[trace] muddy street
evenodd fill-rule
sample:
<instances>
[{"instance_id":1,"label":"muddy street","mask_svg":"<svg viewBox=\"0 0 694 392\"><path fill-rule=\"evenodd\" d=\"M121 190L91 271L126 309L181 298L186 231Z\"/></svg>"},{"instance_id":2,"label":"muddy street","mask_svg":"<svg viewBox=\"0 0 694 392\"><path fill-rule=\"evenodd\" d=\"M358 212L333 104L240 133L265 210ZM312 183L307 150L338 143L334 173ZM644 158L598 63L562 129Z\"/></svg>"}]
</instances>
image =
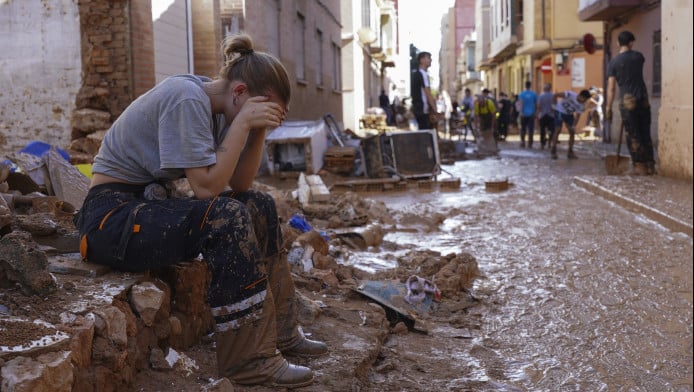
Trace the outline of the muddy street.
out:
<instances>
[{"instance_id":1,"label":"muddy street","mask_svg":"<svg viewBox=\"0 0 694 392\"><path fill-rule=\"evenodd\" d=\"M386 202L403 228L389 233L383 239L400 244L397 249L430 249L445 253L467 251L476 257L482 277L476 281L471 294L480 301L460 324L471 336L451 335L444 324L430 334L428 343L414 347L425 361L438 364L423 378L431 381L428 387L464 390L692 391L692 237L677 233L576 186L572 178L604 173L604 163L588 145L581 150L579 160L549 160L545 151L504 148L500 158L460 161L443 169L463 181L458 192L419 192L404 194L368 194L373 198ZM397 254L384 251L377 254L353 255L349 262L371 271L392 267ZM374 385L407 385L413 374L373 374ZM514 184L504 192L486 192L484 184L488 179L504 177ZM440 215L441 224L434 228L420 217ZM405 338L393 343L400 352L408 350Z\"/></svg>"}]
</instances>

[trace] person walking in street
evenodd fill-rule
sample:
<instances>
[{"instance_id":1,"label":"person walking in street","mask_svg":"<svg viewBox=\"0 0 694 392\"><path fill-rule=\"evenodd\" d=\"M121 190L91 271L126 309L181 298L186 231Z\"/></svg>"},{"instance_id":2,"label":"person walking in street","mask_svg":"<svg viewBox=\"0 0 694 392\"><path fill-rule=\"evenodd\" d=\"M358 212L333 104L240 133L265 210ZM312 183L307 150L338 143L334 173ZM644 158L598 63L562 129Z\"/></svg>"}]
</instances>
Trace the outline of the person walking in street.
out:
<instances>
[{"instance_id":1,"label":"person walking in street","mask_svg":"<svg viewBox=\"0 0 694 392\"><path fill-rule=\"evenodd\" d=\"M587 90L583 90L578 94L570 90L560 93L556 93L554 96L555 101L559 100L555 106L559 116L559 121L558 126L551 140L551 159L557 159L556 145L563 124L565 124L569 133L569 145L567 155L567 159L578 159L573 150L575 135L575 126L578 122L582 113L585 111L585 104L590 98L590 92Z\"/></svg>"},{"instance_id":2,"label":"person walking in street","mask_svg":"<svg viewBox=\"0 0 694 392\"><path fill-rule=\"evenodd\" d=\"M618 55L612 59L608 65L607 72L608 80L607 84L606 121L611 122L612 118L612 107L615 96L615 87L619 85L620 95L620 101L619 108L621 117L626 134L626 142L632 159L632 175L652 175L656 172L655 168L654 149L650 132L651 114L648 92L643 76L643 68L645 61L643 54L632 49L635 39L632 32L624 30L617 36L620 47Z\"/></svg>"},{"instance_id":3,"label":"person walking in street","mask_svg":"<svg viewBox=\"0 0 694 392\"><path fill-rule=\"evenodd\" d=\"M433 129L431 117L438 121L439 114L436 110L437 106L431 91L429 76L427 70L430 68L432 61L431 53L423 51L417 55L418 69L413 71L411 77L412 110L418 125L418 129Z\"/></svg>"},{"instance_id":4,"label":"person walking in street","mask_svg":"<svg viewBox=\"0 0 694 392\"><path fill-rule=\"evenodd\" d=\"M538 114L540 133L540 137L541 149L544 149L547 143L547 140L552 140L555 130L555 120L554 95L551 91L551 83L546 83L543 88L543 93L538 96Z\"/></svg>"},{"instance_id":5,"label":"person walking in street","mask_svg":"<svg viewBox=\"0 0 694 392\"><path fill-rule=\"evenodd\" d=\"M520 112L521 124L520 135L522 148L526 147L525 137L527 133L528 139L528 148L532 148L533 143L535 118L537 109L537 94L532 89L532 85L531 81L525 81L525 90L519 94L518 99L521 103L521 108Z\"/></svg>"},{"instance_id":6,"label":"person walking in street","mask_svg":"<svg viewBox=\"0 0 694 392\"><path fill-rule=\"evenodd\" d=\"M478 152L484 154L496 154L498 150L494 136L494 132L496 119L496 107L493 100L489 96L490 91L485 87L475 103L476 134L475 134Z\"/></svg>"},{"instance_id":7,"label":"person walking in street","mask_svg":"<svg viewBox=\"0 0 694 392\"><path fill-rule=\"evenodd\" d=\"M475 98L472 94L470 88L465 88L464 93L464 97L462 98L460 107L462 123L463 123L464 141L467 137L468 131L474 135L473 126L474 128L474 110Z\"/></svg>"},{"instance_id":8,"label":"person walking in street","mask_svg":"<svg viewBox=\"0 0 694 392\"><path fill-rule=\"evenodd\" d=\"M314 378L313 371L307 367L290 364L284 356L314 356L328 353L324 343L307 339L298 324L295 290L285 252L281 250L282 234L274 200L271 195L250 189L261 161L267 130L278 127L286 117L291 95L291 86L285 67L271 54L254 51L251 37L244 34L228 36L223 43L225 62L216 79L188 74L171 76L132 102L108 130L92 166L93 177L87 196L74 221L80 236L80 252L83 259L119 270L140 272L190 260L202 254L211 274L208 299L215 325L216 352L219 375L240 384L255 384L291 388L310 385ZM167 183L186 177L194 194L193 198L175 198L167 193Z\"/></svg>"},{"instance_id":9,"label":"person walking in street","mask_svg":"<svg viewBox=\"0 0 694 392\"><path fill-rule=\"evenodd\" d=\"M498 104L498 115L497 128L496 136L498 141L504 141L508 135L508 131L509 123L511 118L512 104L505 92L500 92L500 98Z\"/></svg>"}]
</instances>

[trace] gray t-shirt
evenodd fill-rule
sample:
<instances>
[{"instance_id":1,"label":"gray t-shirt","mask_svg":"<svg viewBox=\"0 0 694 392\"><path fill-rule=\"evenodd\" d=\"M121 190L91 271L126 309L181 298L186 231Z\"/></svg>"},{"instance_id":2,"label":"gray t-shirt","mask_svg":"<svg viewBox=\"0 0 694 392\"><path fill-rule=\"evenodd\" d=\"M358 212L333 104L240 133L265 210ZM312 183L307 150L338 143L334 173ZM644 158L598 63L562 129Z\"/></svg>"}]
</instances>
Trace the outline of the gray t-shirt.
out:
<instances>
[{"instance_id":1,"label":"gray t-shirt","mask_svg":"<svg viewBox=\"0 0 694 392\"><path fill-rule=\"evenodd\" d=\"M554 94L550 92L545 92L540 94L538 99L539 111L539 116L542 117L548 115L553 116L554 112Z\"/></svg>"},{"instance_id":2,"label":"gray t-shirt","mask_svg":"<svg viewBox=\"0 0 694 392\"><path fill-rule=\"evenodd\" d=\"M93 173L100 173L132 183L141 184L178 179L184 176L183 168L202 167L216 163L215 151L228 129L223 115L212 115L210 99L204 91L202 82L211 79L192 75L176 75L166 79L131 103L113 124L106 134L92 167Z\"/></svg>"}]
</instances>

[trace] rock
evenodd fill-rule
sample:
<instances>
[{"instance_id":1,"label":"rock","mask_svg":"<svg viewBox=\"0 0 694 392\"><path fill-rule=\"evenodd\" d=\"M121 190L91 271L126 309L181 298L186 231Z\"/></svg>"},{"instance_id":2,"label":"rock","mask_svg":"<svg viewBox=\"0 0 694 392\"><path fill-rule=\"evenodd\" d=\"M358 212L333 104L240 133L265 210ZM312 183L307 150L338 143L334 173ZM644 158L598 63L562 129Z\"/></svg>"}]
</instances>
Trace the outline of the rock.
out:
<instances>
[{"instance_id":1,"label":"rock","mask_svg":"<svg viewBox=\"0 0 694 392\"><path fill-rule=\"evenodd\" d=\"M150 365L152 369L160 371L168 371L172 370L172 366L167 361L166 357L163 351L158 347L156 347L151 350L149 360Z\"/></svg>"},{"instance_id":2,"label":"rock","mask_svg":"<svg viewBox=\"0 0 694 392\"><path fill-rule=\"evenodd\" d=\"M26 215L16 215L18 226L22 229L36 236L48 236L56 233L58 229L58 225L48 213L37 213L36 214Z\"/></svg>"},{"instance_id":3,"label":"rock","mask_svg":"<svg viewBox=\"0 0 694 392\"><path fill-rule=\"evenodd\" d=\"M404 322L398 322L391 330L392 335L393 334L400 335L404 335L408 334L409 331L407 326L406 326Z\"/></svg>"},{"instance_id":4,"label":"rock","mask_svg":"<svg viewBox=\"0 0 694 392\"><path fill-rule=\"evenodd\" d=\"M88 368L91 364L92 345L94 334L94 320L80 316L73 324L69 326L69 331L71 335L70 345L71 355L71 359L77 368Z\"/></svg>"},{"instance_id":5,"label":"rock","mask_svg":"<svg viewBox=\"0 0 694 392\"><path fill-rule=\"evenodd\" d=\"M0 386L2 391L29 392L68 392L72 391L74 377L70 357L70 351L59 351L38 356L35 360L27 357L18 357L5 363L1 370L2 382Z\"/></svg>"},{"instance_id":6,"label":"rock","mask_svg":"<svg viewBox=\"0 0 694 392\"><path fill-rule=\"evenodd\" d=\"M369 224L361 233L367 246L371 247L372 246L380 246L383 240L384 232L381 226L377 224Z\"/></svg>"},{"instance_id":7,"label":"rock","mask_svg":"<svg viewBox=\"0 0 694 392\"><path fill-rule=\"evenodd\" d=\"M99 130L108 129L111 124L110 120L112 115L106 111L84 108L86 109L80 109L73 111L71 122L71 124L73 131L78 131L84 134L88 134Z\"/></svg>"},{"instance_id":8,"label":"rock","mask_svg":"<svg viewBox=\"0 0 694 392\"><path fill-rule=\"evenodd\" d=\"M327 255L329 250L329 246L325 239L318 232L314 230L310 230L304 233L303 233L296 238L294 242L298 243L302 246L311 245L314 251L322 254Z\"/></svg>"},{"instance_id":9,"label":"rock","mask_svg":"<svg viewBox=\"0 0 694 392\"><path fill-rule=\"evenodd\" d=\"M56 281L52 275L46 271L47 263L47 258L44 252L38 249L38 245L34 242L29 233L23 232L13 232L0 238L0 287L7 287L15 282L19 283L24 291L29 294L37 294L44 295L55 291L57 287Z\"/></svg>"},{"instance_id":10,"label":"rock","mask_svg":"<svg viewBox=\"0 0 694 392\"><path fill-rule=\"evenodd\" d=\"M311 274L319 279L324 287L338 287L339 282L337 278L332 270L328 270L312 269Z\"/></svg>"},{"instance_id":11,"label":"rock","mask_svg":"<svg viewBox=\"0 0 694 392\"><path fill-rule=\"evenodd\" d=\"M475 278L479 276L479 271L476 259L468 253L464 253L453 258L436 273L434 280L441 292L445 296L455 296L462 290L468 290L471 288Z\"/></svg>"},{"instance_id":12,"label":"rock","mask_svg":"<svg viewBox=\"0 0 694 392\"><path fill-rule=\"evenodd\" d=\"M170 316L168 319L169 323L171 327L171 334L174 335L180 335L182 332L182 327L181 322L178 318L174 316Z\"/></svg>"},{"instance_id":13,"label":"rock","mask_svg":"<svg viewBox=\"0 0 694 392\"><path fill-rule=\"evenodd\" d=\"M300 292L296 292L296 297L298 312L298 320L301 325L311 325L315 320L321 313L321 308L319 304L311 299L307 297Z\"/></svg>"},{"instance_id":14,"label":"rock","mask_svg":"<svg viewBox=\"0 0 694 392\"><path fill-rule=\"evenodd\" d=\"M131 304L139 315L145 325L149 327L153 325L156 314L162 305L165 295L166 294L151 282L144 282L144 283L136 285L131 288L130 295Z\"/></svg>"},{"instance_id":15,"label":"rock","mask_svg":"<svg viewBox=\"0 0 694 392\"><path fill-rule=\"evenodd\" d=\"M5 227L9 227L13 221L13 215L9 205L7 203L4 198L0 197L0 232L2 232Z\"/></svg>"},{"instance_id":16,"label":"rock","mask_svg":"<svg viewBox=\"0 0 694 392\"><path fill-rule=\"evenodd\" d=\"M92 313L100 318L104 322L98 322L95 318L96 335L100 336L112 342L121 347L125 347L127 343L127 327L125 314L117 308L113 306L108 306L99 309L95 309Z\"/></svg>"}]
</instances>

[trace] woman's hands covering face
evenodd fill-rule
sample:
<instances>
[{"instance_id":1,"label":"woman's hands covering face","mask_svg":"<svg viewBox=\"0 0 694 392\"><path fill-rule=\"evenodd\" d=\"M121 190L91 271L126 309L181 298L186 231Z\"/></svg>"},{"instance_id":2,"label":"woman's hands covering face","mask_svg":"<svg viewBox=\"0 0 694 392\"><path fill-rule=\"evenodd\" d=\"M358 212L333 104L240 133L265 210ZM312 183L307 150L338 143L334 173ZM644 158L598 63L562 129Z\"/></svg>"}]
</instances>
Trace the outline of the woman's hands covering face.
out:
<instances>
[{"instance_id":1,"label":"woman's hands covering face","mask_svg":"<svg viewBox=\"0 0 694 392\"><path fill-rule=\"evenodd\" d=\"M237 121L239 120L245 122L251 130L256 129L262 129L275 128L279 126L285 118L285 112L281 104L270 101L269 96L257 96L253 97L249 97L243 104L239 112L234 120Z\"/></svg>"}]
</instances>

